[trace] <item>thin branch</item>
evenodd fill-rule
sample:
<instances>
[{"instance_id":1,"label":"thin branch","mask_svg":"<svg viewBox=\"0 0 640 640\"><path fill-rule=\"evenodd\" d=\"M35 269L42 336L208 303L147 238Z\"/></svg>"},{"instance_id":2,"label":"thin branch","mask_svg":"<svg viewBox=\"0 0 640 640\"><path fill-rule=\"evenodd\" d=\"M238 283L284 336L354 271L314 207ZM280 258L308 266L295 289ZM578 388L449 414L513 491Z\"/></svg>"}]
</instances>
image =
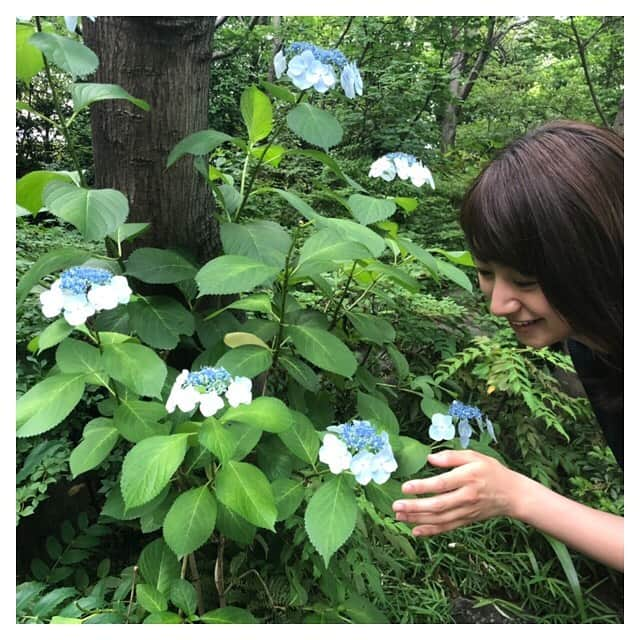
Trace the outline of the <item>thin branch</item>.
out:
<instances>
[{"instance_id":1,"label":"thin branch","mask_svg":"<svg viewBox=\"0 0 640 640\"><path fill-rule=\"evenodd\" d=\"M211 60L214 61L226 58L231 56L238 52L238 51L248 43L248 39L245 34L240 43L234 47L226 51L216 51L212 52L211 56ZM247 28L247 34L252 31L255 26L260 21L260 16L252 16L252 17Z\"/></svg>"},{"instance_id":2,"label":"thin branch","mask_svg":"<svg viewBox=\"0 0 640 640\"><path fill-rule=\"evenodd\" d=\"M341 44L352 24L355 16L350 16L348 21L341 35L338 40L335 44L333 48L338 48Z\"/></svg>"},{"instance_id":3,"label":"thin branch","mask_svg":"<svg viewBox=\"0 0 640 640\"><path fill-rule=\"evenodd\" d=\"M193 585L196 590L198 606L198 612L200 616L204 615L204 602L201 581L194 553L188 554L190 571L192 579Z\"/></svg>"},{"instance_id":4,"label":"thin branch","mask_svg":"<svg viewBox=\"0 0 640 640\"><path fill-rule=\"evenodd\" d=\"M576 42L581 63L587 84L594 106L600 117L605 127L610 127L609 123L600 105L595 92L589 71L585 53L585 46L581 39L576 27L573 16L570 16L570 24Z\"/></svg>"},{"instance_id":5,"label":"thin branch","mask_svg":"<svg viewBox=\"0 0 640 640\"><path fill-rule=\"evenodd\" d=\"M214 31L218 29L221 26L228 20L229 16L216 16L216 19L214 25Z\"/></svg>"}]
</instances>

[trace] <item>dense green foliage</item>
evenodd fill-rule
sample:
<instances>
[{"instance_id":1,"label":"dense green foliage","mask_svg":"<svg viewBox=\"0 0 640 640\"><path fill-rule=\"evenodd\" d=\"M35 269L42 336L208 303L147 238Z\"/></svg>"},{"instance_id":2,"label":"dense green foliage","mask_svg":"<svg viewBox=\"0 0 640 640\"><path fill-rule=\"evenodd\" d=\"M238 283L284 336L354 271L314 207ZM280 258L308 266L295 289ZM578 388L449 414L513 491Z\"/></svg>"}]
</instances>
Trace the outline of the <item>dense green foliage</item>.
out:
<instances>
[{"instance_id":1,"label":"dense green foliage","mask_svg":"<svg viewBox=\"0 0 640 640\"><path fill-rule=\"evenodd\" d=\"M604 442L586 400L564 389L558 372L571 372L570 359L559 350L521 348L502 321L489 316L472 283L472 263L455 219L464 188L495 149L533 125L554 117L614 121L622 88L622 20L579 16L573 25L584 41L597 108L585 80L570 20L499 18L495 30L504 32L459 110L455 146L443 149L440 130L450 96L451 57L462 48L470 65L486 43L488 17L283 17L278 25L231 18L215 32L213 50L235 52L212 60L209 129L180 141L167 160L168 168L183 155L194 161L216 197L224 254L200 266L160 247L135 250L126 261L104 255L103 238L116 246L140 230L127 223L126 193L92 189L87 108L94 99L125 99L144 109L144 98L80 84L73 65L91 62L85 50L56 58L56 52L81 41L46 21L45 29L69 40L38 48L58 66L50 81L19 69L18 98L46 118L19 110L18 182L18 402L17 519L27 542L19 553L18 622L446 623L456 620L456 604L467 598L495 606L501 619L542 622L621 622L621 577L518 522L498 518L430 539L415 539L390 509L402 479L434 473L426 467L429 417L455 399L476 404L495 421L498 444L482 436L470 444L559 491L595 507L623 515L622 475ZM142 296L75 327L41 317L37 296L64 268L76 264L106 265L127 275L135 294L138 283L167 285L171 296ZM385 485L359 486L350 475L330 475L317 457L323 429L356 416L374 421L389 433L401 467ZM340 91L298 93L286 79L267 81L276 39L337 46L363 70L363 97L347 101ZM204 419L200 414L167 413L164 403L179 371L170 363L178 350L195 354L191 370L207 363L253 379L253 402ZM418 156L433 172L436 190L368 178L370 163L383 153L400 150ZM84 495L52 521L46 505L60 500L55 487L68 497ZM199 295L232 295L224 309L200 309ZM48 95L53 82L57 92L75 97L55 104ZM73 125L60 135L61 121Z\"/></svg>"}]
</instances>

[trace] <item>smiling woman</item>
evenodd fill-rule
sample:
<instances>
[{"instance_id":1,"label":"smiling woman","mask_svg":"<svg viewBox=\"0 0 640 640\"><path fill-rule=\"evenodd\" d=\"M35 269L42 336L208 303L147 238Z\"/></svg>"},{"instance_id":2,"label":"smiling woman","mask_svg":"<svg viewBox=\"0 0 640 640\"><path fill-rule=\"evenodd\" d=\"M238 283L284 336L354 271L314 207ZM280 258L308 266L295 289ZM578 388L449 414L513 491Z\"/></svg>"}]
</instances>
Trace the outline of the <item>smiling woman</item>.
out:
<instances>
[{"instance_id":1,"label":"smiling woman","mask_svg":"<svg viewBox=\"0 0 640 640\"><path fill-rule=\"evenodd\" d=\"M624 159L622 139L614 132L576 121L555 121L542 126L507 146L476 178L463 200L460 221L476 263L480 288L488 299L490 312L507 319L521 343L538 348L565 341L607 441L621 467L623 463L623 223ZM414 535L432 535L487 518L504 515L522 520L610 566L624 570L623 518L578 504L503 466L496 460L473 451L443 451L428 458L434 466L455 468L439 476L405 483L402 491L407 494L436 494L432 497L394 502L397 519L415 524Z\"/></svg>"}]
</instances>

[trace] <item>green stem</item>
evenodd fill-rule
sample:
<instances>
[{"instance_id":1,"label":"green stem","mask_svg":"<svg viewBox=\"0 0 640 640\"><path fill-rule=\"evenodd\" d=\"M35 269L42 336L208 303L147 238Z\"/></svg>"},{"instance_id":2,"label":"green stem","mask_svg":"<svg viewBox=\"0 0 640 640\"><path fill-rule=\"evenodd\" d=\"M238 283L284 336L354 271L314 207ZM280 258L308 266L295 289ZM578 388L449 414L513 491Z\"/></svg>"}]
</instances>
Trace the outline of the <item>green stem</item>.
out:
<instances>
[{"instance_id":1,"label":"green stem","mask_svg":"<svg viewBox=\"0 0 640 640\"><path fill-rule=\"evenodd\" d=\"M252 188L256 178L262 166L264 158L267 152L277 137L284 126L286 119L282 119L272 136L270 141L265 145L259 158L256 166L250 178L246 191L243 196L240 204L236 212L234 220L238 220L241 212L242 212L251 193ZM295 104L296 107L301 101L305 92L301 92ZM247 161L248 163L249 156L247 156Z\"/></svg>"},{"instance_id":2,"label":"green stem","mask_svg":"<svg viewBox=\"0 0 640 640\"><path fill-rule=\"evenodd\" d=\"M337 322L339 312L345 299L352 281L357 262L358 261L354 261L353 265L344 288L341 296L336 307L328 330L331 331L335 326Z\"/></svg>"},{"instance_id":3,"label":"green stem","mask_svg":"<svg viewBox=\"0 0 640 640\"><path fill-rule=\"evenodd\" d=\"M79 177L80 183L83 188L87 188L88 186L83 175L73 140L62 113L61 102L54 84L49 64L45 55L43 55L44 66L48 84L51 90L54 108L60 122L60 126L64 137L68 146L72 159L74 165ZM39 17L36 17L36 24L38 32L42 32L42 30Z\"/></svg>"},{"instance_id":4,"label":"green stem","mask_svg":"<svg viewBox=\"0 0 640 640\"><path fill-rule=\"evenodd\" d=\"M377 283L385 277L381 276L374 280L356 300L352 304L347 307L347 311L353 309L360 301L364 299Z\"/></svg>"},{"instance_id":5,"label":"green stem","mask_svg":"<svg viewBox=\"0 0 640 640\"><path fill-rule=\"evenodd\" d=\"M293 232L293 238L286 257L284 271L284 275L281 293L281 302L279 312L279 321L278 332L275 341L275 350L271 367L267 373L267 378L265 378L265 389L269 372L274 369L277 363L281 349L284 329L284 321L286 306L286 300L290 274L290 263L296 243L300 227L296 226Z\"/></svg>"}]
</instances>

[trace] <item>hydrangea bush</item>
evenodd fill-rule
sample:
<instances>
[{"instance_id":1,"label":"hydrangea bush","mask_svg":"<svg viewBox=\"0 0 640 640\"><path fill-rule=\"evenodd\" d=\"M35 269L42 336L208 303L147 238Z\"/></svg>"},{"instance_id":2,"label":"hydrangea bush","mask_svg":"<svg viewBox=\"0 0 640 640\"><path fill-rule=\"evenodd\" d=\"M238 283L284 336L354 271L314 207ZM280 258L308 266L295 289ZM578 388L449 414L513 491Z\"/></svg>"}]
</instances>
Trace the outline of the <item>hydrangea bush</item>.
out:
<instances>
[{"instance_id":1,"label":"hydrangea bush","mask_svg":"<svg viewBox=\"0 0 640 640\"><path fill-rule=\"evenodd\" d=\"M180 157L191 156L217 199L223 254L204 264L193 264L172 250L141 248L124 257L85 255L82 251L54 249L35 264L18 285L18 304L32 304L31 291L39 293L44 316L57 319L35 340L36 349L56 349L56 367L17 401L17 436L24 439L58 428L87 394L108 393L68 460L74 478L100 466L119 442L127 450L116 482L110 483L102 515L106 519L137 521L142 532L157 535L142 552L137 602L159 621L175 621L165 608L155 612L153 603L165 602L173 584L152 582L153 566L178 580L180 564L209 542L217 545L216 571L223 572L224 540L247 546L261 530L296 527L322 560L314 570L321 574L353 533L362 503L391 515L391 502L401 496L400 480L421 472L430 448L422 441L405 436L389 403L388 385L368 366L364 351L391 358L399 379L413 377L397 345L394 326L380 313L370 314L368 304L385 284L415 293L424 285L408 272L419 270L426 278L447 278L470 290L472 284L456 266L410 241L390 219L396 211L396 200L369 193L354 179L346 175L328 151L342 140L342 128L333 115L313 104L313 90L323 93L336 84L337 73L347 98L363 94L364 83L356 65L339 52L304 43L292 43L274 59L277 77L286 75L301 92L297 97L282 85L247 86L239 105L247 130L246 140L213 130L195 132L177 144L167 159L167 171ZM50 172L36 180L28 174L17 185L18 212L36 215L41 206L77 227L87 239L118 238L118 250L145 225L127 223L127 196L112 189L90 189L80 172ZM254 182L266 163L273 167L302 154L323 166L348 190L335 216L321 215L309 203L306 195ZM59 50L54 63L73 77L74 117L96 99L125 99L144 110L149 105L118 87L77 81L75 66L81 58L85 74L96 69L97 57L77 41L72 62L63 55L66 37L38 31L27 40L41 58ZM267 191L301 216L289 230L273 220L252 220L245 205ZM226 145L244 153L239 183L209 165L210 154L223 152ZM168 365L171 351L194 338L205 349L181 372ZM392 158L397 175L434 186L426 167L399 155ZM177 286L177 297L135 295L136 281ZM440 389L423 381L408 392L420 395L426 420ZM195 297L233 295L236 299L223 309L196 310ZM284 126L304 142L304 148L278 146L278 135ZM306 304L299 291L314 289L322 304ZM328 427L320 403L344 421ZM274 119L273 101L289 109L284 119ZM337 388L352 401L336 405ZM232 311L241 310L247 319L242 323Z\"/></svg>"},{"instance_id":2,"label":"hydrangea bush","mask_svg":"<svg viewBox=\"0 0 640 640\"><path fill-rule=\"evenodd\" d=\"M460 445L464 448L468 448L473 431L471 421L473 420L480 433L486 432L493 441L497 442L492 422L478 407L465 404L455 399L450 405L448 414L433 413L431 424L429 428L429 437L435 441L449 441L455 438L457 426Z\"/></svg>"}]
</instances>

